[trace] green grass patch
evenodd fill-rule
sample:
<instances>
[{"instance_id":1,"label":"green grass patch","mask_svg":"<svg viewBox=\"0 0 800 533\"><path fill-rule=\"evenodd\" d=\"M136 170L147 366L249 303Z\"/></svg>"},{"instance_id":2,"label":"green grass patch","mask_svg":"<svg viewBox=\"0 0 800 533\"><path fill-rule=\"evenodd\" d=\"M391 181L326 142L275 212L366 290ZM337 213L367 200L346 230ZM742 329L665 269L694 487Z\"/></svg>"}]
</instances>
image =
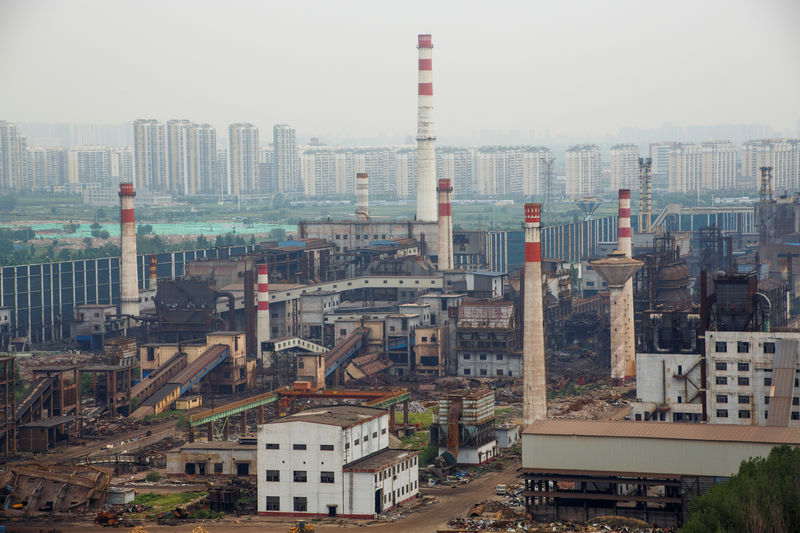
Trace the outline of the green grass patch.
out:
<instances>
[{"instance_id":1,"label":"green grass patch","mask_svg":"<svg viewBox=\"0 0 800 533\"><path fill-rule=\"evenodd\" d=\"M429 445L430 438L430 434L426 431L418 431L413 435L405 438L401 440L402 446L405 449L419 450L424 448Z\"/></svg>"},{"instance_id":2,"label":"green grass patch","mask_svg":"<svg viewBox=\"0 0 800 533\"><path fill-rule=\"evenodd\" d=\"M145 514L158 514L172 510L179 505L181 505L207 494L206 492L186 492L182 493L164 494L147 493L137 494L133 503L147 505L153 508Z\"/></svg>"},{"instance_id":3,"label":"green grass patch","mask_svg":"<svg viewBox=\"0 0 800 533\"><path fill-rule=\"evenodd\" d=\"M432 423L433 413L432 408L430 408L421 413L409 413L409 423L413 425L421 424L421 429L425 430L429 429ZM404 420L402 409L398 409L395 414L395 423L402 425Z\"/></svg>"}]
</instances>

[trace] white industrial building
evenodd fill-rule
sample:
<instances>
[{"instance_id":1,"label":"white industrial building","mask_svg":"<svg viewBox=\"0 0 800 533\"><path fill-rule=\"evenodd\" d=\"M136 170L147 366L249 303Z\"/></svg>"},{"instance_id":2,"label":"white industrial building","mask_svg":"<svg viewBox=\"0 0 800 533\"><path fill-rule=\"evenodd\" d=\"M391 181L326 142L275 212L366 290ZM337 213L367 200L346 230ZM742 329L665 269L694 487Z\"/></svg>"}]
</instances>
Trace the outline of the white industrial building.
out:
<instances>
[{"instance_id":1,"label":"white industrial building","mask_svg":"<svg viewBox=\"0 0 800 533\"><path fill-rule=\"evenodd\" d=\"M708 422L714 424L800 426L800 343L800 332L708 331L706 337L707 377L706 381ZM637 402L632 404L632 416L635 420L650 421L698 422L702 419L701 370L700 354L640 353L637 357Z\"/></svg>"},{"instance_id":2,"label":"white industrial building","mask_svg":"<svg viewBox=\"0 0 800 533\"><path fill-rule=\"evenodd\" d=\"M784 444L794 447L800 445L800 433L795 428L642 422L541 419L526 427L522 437L522 467L520 471L525 483L524 495L528 512L537 520L588 520L595 516L609 514L635 517L664 525L680 526L687 517L691 500L705 493L715 484L737 473L742 461L755 457L766 457L775 446Z\"/></svg>"},{"instance_id":3,"label":"white industrial building","mask_svg":"<svg viewBox=\"0 0 800 533\"><path fill-rule=\"evenodd\" d=\"M260 426L258 432L258 514L293 516L340 516L356 518L369 518L418 495L418 451L389 449L389 414L386 410L357 406L338 405L309 409Z\"/></svg>"}]
</instances>

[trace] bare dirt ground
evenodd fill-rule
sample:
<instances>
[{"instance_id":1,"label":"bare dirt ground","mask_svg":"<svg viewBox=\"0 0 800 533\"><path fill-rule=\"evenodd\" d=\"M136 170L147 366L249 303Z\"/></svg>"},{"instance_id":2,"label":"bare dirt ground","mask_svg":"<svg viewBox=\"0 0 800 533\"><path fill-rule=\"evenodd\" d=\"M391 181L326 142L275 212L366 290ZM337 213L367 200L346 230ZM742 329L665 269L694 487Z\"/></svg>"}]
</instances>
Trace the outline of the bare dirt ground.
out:
<instances>
[{"instance_id":1,"label":"bare dirt ground","mask_svg":"<svg viewBox=\"0 0 800 533\"><path fill-rule=\"evenodd\" d=\"M509 464L504 471L490 472L466 484L450 487L421 488L422 495L435 497L437 501L406 514L401 506L399 510L404 517L392 522L369 520L362 521L335 519L330 522L326 520L314 523L316 532L348 533L353 532L398 533L409 532L432 533L441 528L446 528L448 520L466 515L473 505L494 495L496 484L509 484L515 481L520 462L516 461ZM233 529L238 533L285 533L294 522L286 519L273 519L255 516L236 517L215 521L191 522L177 526L162 526L154 524L142 524L149 533L191 533L192 529L200 525L210 533L223 533ZM56 533L73 533L89 531L109 531L109 529L84 520L74 522L62 521L43 521L22 525L9 524L8 532L31 533ZM119 528L115 531L126 532L132 528Z\"/></svg>"}]
</instances>

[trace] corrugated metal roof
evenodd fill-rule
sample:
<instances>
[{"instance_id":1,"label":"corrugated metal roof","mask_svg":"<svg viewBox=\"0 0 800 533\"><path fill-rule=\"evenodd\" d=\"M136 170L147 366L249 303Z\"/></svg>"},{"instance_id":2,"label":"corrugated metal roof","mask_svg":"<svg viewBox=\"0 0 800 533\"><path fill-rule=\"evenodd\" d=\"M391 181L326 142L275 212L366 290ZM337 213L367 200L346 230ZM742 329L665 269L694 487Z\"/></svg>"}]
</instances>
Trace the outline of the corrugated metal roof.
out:
<instances>
[{"instance_id":1,"label":"corrugated metal roof","mask_svg":"<svg viewBox=\"0 0 800 533\"><path fill-rule=\"evenodd\" d=\"M525 428L522 434L574 436L642 438L657 439L768 443L800 445L800 430L793 428L728 425L622 421L567 420L547 419L536 421Z\"/></svg>"},{"instance_id":2,"label":"corrugated metal roof","mask_svg":"<svg viewBox=\"0 0 800 533\"><path fill-rule=\"evenodd\" d=\"M272 424L298 422L307 422L344 427L347 427L387 413L386 410L376 408L350 405L335 405L304 410L267 423Z\"/></svg>"}]
</instances>

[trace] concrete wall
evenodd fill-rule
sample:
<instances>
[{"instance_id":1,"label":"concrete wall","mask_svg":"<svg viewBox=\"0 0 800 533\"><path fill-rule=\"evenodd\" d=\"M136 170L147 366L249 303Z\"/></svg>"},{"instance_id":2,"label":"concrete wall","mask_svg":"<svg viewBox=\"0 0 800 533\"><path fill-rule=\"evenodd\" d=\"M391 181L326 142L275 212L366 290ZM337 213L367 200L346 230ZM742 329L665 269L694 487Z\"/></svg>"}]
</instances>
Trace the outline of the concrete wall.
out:
<instances>
[{"instance_id":1,"label":"concrete wall","mask_svg":"<svg viewBox=\"0 0 800 533\"><path fill-rule=\"evenodd\" d=\"M492 352L487 348L485 352L463 352L459 351L457 357L457 374L461 376L480 377L497 377L501 375L504 377L511 376L513 377L522 376L522 353ZM486 355L485 359L481 359L481 355ZM502 374L498 374L498 370L502 371ZM468 360L465 356L469 356Z\"/></svg>"},{"instance_id":2,"label":"concrete wall","mask_svg":"<svg viewBox=\"0 0 800 533\"><path fill-rule=\"evenodd\" d=\"M636 420L649 420L657 406L668 405L670 410L657 413L658 421L663 414L665 422L699 421L702 415L702 404L696 388L692 383L700 385L701 370L698 364L700 358L699 354L639 353L636 356L636 366L637 402L631 403L631 416ZM689 381L675 376L688 374ZM688 402L694 397L694 403Z\"/></svg>"},{"instance_id":3,"label":"concrete wall","mask_svg":"<svg viewBox=\"0 0 800 533\"><path fill-rule=\"evenodd\" d=\"M737 472L742 461L757 456L766 457L775 444L684 440L670 439L545 435L522 434L522 467L526 469L589 470L666 474L676 475L729 477Z\"/></svg>"},{"instance_id":4,"label":"concrete wall","mask_svg":"<svg viewBox=\"0 0 800 533\"><path fill-rule=\"evenodd\" d=\"M479 447L460 447L458 451L457 464L462 465L479 465L487 462L499 453L497 440L493 440ZM447 451L447 447L439 447L439 455Z\"/></svg>"},{"instance_id":5,"label":"concrete wall","mask_svg":"<svg viewBox=\"0 0 800 533\"><path fill-rule=\"evenodd\" d=\"M237 476L237 463L249 463L249 477L256 477L256 448L252 446L239 449L215 449L213 443L210 443L208 449L198 448L187 448L169 451L166 455L167 461L167 476L184 476L186 463L205 464L205 477L222 476ZM218 462L222 464L222 472L215 472L215 466ZM195 472L199 471L195 465Z\"/></svg>"},{"instance_id":6,"label":"concrete wall","mask_svg":"<svg viewBox=\"0 0 800 533\"><path fill-rule=\"evenodd\" d=\"M783 339L800 341L800 332L738 332L710 331L706 334L706 343L708 366L708 414L710 423L717 423L747 425L766 425L766 417L769 407L764 398L771 396L771 384L774 354L765 352L765 343L776 343ZM800 368L800 354L798 354L789 423L789 427L800 427ZM739 342L749 343L747 352L739 352ZM723 343L725 351L717 351L718 343ZM747 370L740 369L739 363L747 363ZM746 382L740 382L740 378L746 378ZM740 398L747 401L740 404ZM741 416L745 411L749 416ZM717 363L722 363L719 369ZM728 401L720 402L724 398Z\"/></svg>"},{"instance_id":7,"label":"concrete wall","mask_svg":"<svg viewBox=\"0 0 800 533\"><path fill-rule=\"evenodd\" d=\"M328 514L330 504L337 506L337 514L372 515L374 507L374 492L371 488L371 475L363 485L369 489L358 491L357 485L346 485L345 479L353 476L343 473L342 466L388 447L388 413L344 429L339 426L297 421L260 425L258 432L258 512L266 512L266 496L280 496L280 513L294 513L294 497L307 497L307 514ZM280 482L266 482L266 470L279 470ZM320 483L321 471L334 471L334 483ZM306 483L293 482L295 470L307 471ZM266 450L267 443L278 443L279 450ZM306 444L306 450L293 450L293 444ZM335 446L333 451L321 451L322 444ZM366 508L367 512L363 513L359 510Z\"/></svg>"}]
</instances>

